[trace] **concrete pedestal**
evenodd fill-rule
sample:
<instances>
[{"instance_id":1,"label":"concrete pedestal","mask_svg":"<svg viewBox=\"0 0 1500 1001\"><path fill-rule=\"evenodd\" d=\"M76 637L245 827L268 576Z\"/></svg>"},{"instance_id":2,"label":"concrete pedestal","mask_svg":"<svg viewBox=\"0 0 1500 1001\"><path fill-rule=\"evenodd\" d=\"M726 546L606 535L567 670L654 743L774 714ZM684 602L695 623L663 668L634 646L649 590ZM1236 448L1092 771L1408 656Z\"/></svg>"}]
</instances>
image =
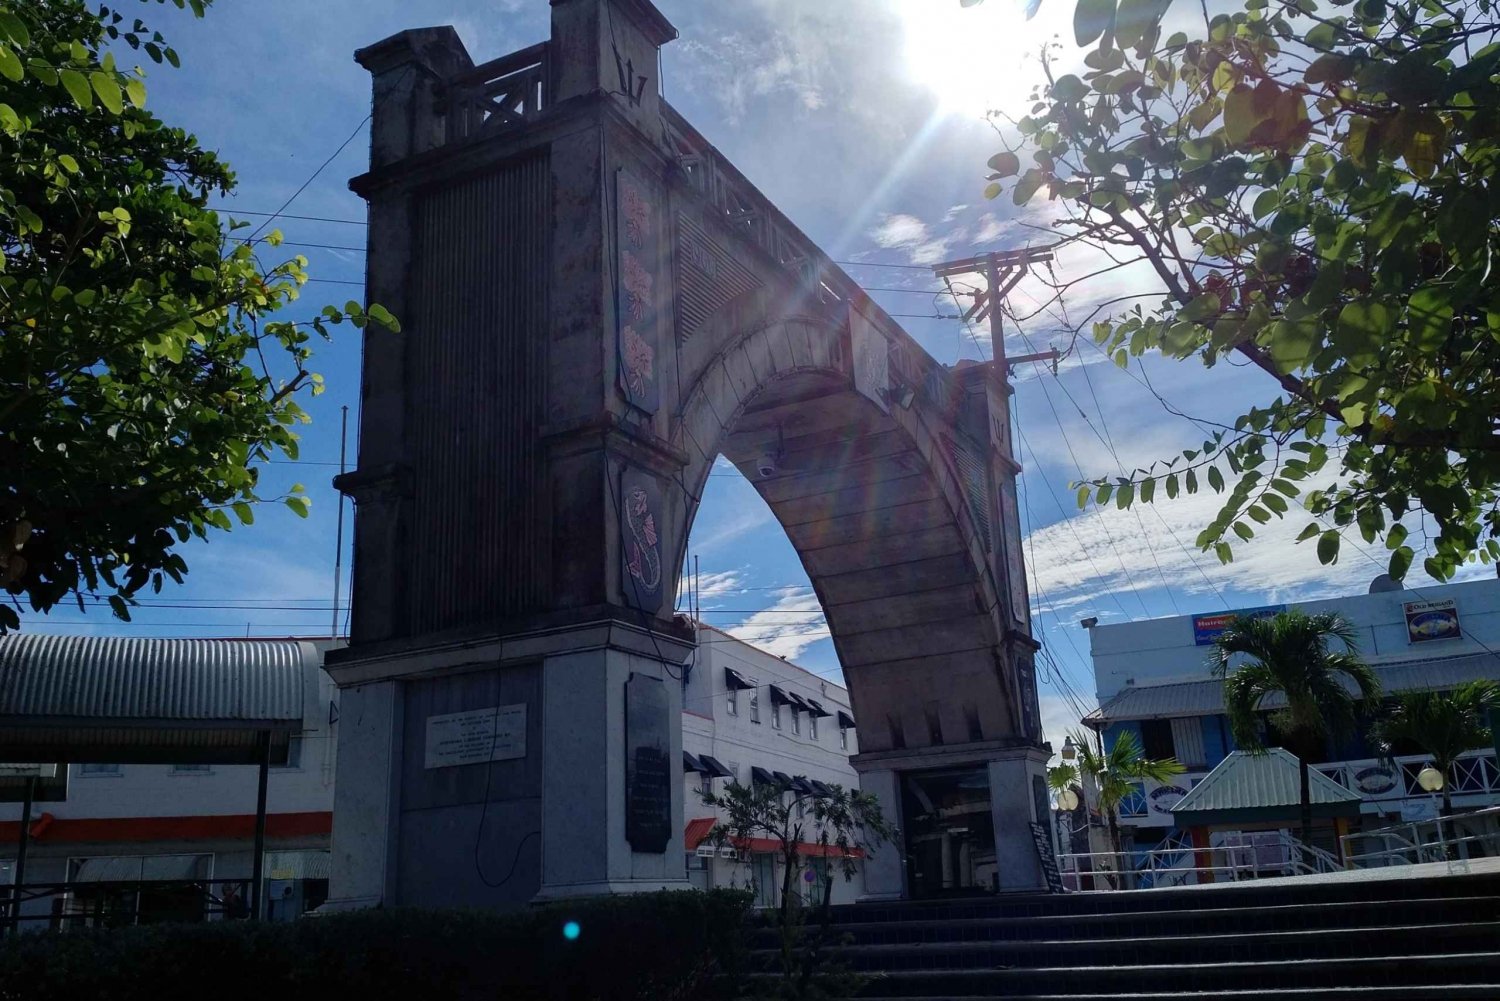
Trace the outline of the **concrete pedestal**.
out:
<instances>
[{"instance_id":1,"label":"concrete pedestal","mask_svg":"<svg viewBox=\"0 0 1500 1001\"><path fill-rule=\"evenodd\" d=\"M1045 882L1029 824L1050 824L1046 783L1047 748L1026 745L1018 746L986 742L972 744L858 754L850 760L860 775L861 789L877 797L884 815L905 832L907 827L902 808L902 776L911 773L984 765L988 772L1000 892L1044 890ZM904 845L887 846L865 862L865 900L889 900L909 897Z\"/></svg>"},{"instance_id":2,"label":"concrete pedestal","mask_svg":"<svg viewBox=\"0 0 1500 1001\"><path fill-rule=\"evenodd\" d=\"M605 620L404 653L351 649L330 660L329 670L342 689L329 909L369 906L519 906L536 899L688 887L682 846L681 701L680 667L692 645L620 620ZM670 762L665 844L633 845L627 837L626 687L633 676L655 696L654 723L661 742L652 760ZM435 764L427 741L432 719L524 705L524 739L517 730L506 757L488 762Z\"/></svg>"}]
</instances>

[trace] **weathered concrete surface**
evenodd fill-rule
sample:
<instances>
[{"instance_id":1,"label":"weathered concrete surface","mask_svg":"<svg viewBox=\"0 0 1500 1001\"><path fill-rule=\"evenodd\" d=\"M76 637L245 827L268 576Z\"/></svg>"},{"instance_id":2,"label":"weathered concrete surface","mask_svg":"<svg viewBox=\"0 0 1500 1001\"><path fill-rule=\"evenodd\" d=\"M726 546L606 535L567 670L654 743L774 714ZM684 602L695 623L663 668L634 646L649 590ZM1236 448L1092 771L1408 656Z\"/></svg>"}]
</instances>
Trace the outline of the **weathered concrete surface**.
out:
<instances>
[{"instance_id":1,"label":"weathered concrete surface","mask_svg":"<svg viewBox=\"0 0 1500 1001\"><path fill-rule=\"evenodd\" d=\"M828 614L866 754L968 746L1026 748L1040 740L1019 530L1013 505L1014 477L1003 374L986 365L953 372L933 360L658 95L657 48L676 33L647 0L552 0L552 37L545 45L476 68L450 28L405 32L360 52L376 88L370 171L352 184L370 202L369 294L403 318L402 334L367 334L359 469L339 482L357 500L353 644L330 665L343 684L392 681L395 718L410 706L409 678L477 668L434 653L490 644L503 651L535 648L534 636L581 636L543 654L537 709L555 716L580 699L571 728L597 735L598 747L548 734L541 744L539 817L546 834L537 878L546 893L676 881L679 867L629 858L621 840L616 738L620 666L646 656L669 674L691 640L671 619L671 602L699 496L719 454L745 472L787 531ZM400 845L364 853L396 875L361 878L361 893L406 886ZM551 784L592 754L606 772L584 774L575 799L549 800ZM589 648L588 630L611 620L650 640L650 655L617 638ZM383 751L418 798L432 777L401 770L421 749L406 741ZM515 824L532 824L528 797L514 794ZM394 839L424 845L429 833L401 829ZM396 831L400 805L375 818ZM556 678L586 679L575 694ZM499 670L522 669L509 651Z\"/></svg>"}]
</instances>

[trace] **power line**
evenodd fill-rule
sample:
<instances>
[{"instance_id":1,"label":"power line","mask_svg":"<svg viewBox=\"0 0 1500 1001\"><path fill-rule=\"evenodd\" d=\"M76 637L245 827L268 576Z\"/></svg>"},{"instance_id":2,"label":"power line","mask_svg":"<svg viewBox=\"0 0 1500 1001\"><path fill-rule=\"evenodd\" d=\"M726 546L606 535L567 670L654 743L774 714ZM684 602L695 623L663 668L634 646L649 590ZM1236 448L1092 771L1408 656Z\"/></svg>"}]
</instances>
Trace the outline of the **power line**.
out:
<instances>
[{"instance_id":1,"label":"power line","mask_svg":"<svg viewBox=\"0 0 1500 1001\"><path fill-rule=\"evenodd\" d=\"M323 171L328 166L336 159L372 118L373 112L365 116L345 140L337 147L275 212L269 214L265 220L250 234L248 239L253 239L291 205Z\"/></svg>"}]
</instances>

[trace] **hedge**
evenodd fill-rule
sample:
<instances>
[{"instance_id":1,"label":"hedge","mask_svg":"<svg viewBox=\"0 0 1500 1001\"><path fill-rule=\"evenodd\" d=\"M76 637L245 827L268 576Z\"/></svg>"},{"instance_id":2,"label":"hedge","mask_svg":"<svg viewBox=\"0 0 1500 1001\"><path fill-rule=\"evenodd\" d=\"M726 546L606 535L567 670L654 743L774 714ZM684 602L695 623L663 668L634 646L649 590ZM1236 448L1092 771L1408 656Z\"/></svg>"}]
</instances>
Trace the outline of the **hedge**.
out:
<instances>
[{"instance_id":1,"label":"hedge","mask_svg":"<svg viewBox=\"0 0 1500 1001\"><path fill-rule=\"evenodd\" d=\"M370 910L284 923L212 922L22 934L0 945L0 1000L9 1001L262 1001L269 997L339 1001L504 999L690 999L716 996L714 986L739 969L750 897L742 891L715 890L706 892L671 892L595 899L504 914L469 910ZM579 923L577 939L563 935L568 921Z\"/></svg>"}]
</instances>

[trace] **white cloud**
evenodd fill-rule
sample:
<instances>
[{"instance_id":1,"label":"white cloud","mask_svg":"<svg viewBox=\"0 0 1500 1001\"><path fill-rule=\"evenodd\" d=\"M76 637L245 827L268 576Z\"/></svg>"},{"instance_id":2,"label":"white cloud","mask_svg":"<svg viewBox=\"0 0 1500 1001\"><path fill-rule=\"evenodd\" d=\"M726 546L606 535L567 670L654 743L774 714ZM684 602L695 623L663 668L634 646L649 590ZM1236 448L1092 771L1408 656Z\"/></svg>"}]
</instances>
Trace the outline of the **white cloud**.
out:
<instances>
[{"instance_id":1,"label":"white cloud","mask_svg":"<svg viewBox=\"0 0 1500 1001\"><path fill-rule=\"evenodd\" d=\"M743 578L740 570L700 572L696 584L696 595L700 603L725 597L744 593ZM688 594L689 585L693 583L691 574L684 574L680 580L676 606L680 608L685 606Z\"/></svg>"},{"instance_id":2,"label":"white cloud","mask_svg":"<svg viewBox=\"0 0 1500 1001\"><path fill-rule=\"evenodd\" d=\"M964 238L964 232L961 228L952 230L944 234L936 234L921 220L909 214L886 214L869 236L879 246L886 249L899 249L905 251L910 263L927 265L938 263L948 256L950 247L956 242Z\"/></svg>"},{"instance_id":3,"label":"white cloud","mask_svg":"<svg viewBox=\"0 0 1500 1001\"><path fill-rule=\"evenodd\" d=\"M738 624L727 629L728 633L773 655L794 659L818 641L829 638L831 634L817 598L810 588L797 586L778 590L776 601L767 608L753 614Z\"/></svg>"},{"instance_id":4,"label":"white cloud","mask_svg":"<svg viewBox=\"0 0 1500 1001\"><path fill-rule=\"evenodd\" d=\"M1194 545L1198 532L1215 517L1224 499L1206 488L1198 493L1123 510L1095 507L1029 534L1026 548L1040 593L1032 598L1050 610L1071 609L1074 615L1092 614L1119 599L1133 616L1136 604L1128 593L1161 588L1164 577L1173 592L1210 607L1219 604L1213 589L1257 594L1269 602L1306 600L1360 592L1384 567L1383 552L1366 548L1356 532L1348 532L1337 564L1320 565L1313 542L1297 544L1294 540L1311 518L1295 504L1285 517L1254 527L1257 536L1248 543L1236 543L1234 561L1226 565Z\"/></svg>"}]
</instances>

